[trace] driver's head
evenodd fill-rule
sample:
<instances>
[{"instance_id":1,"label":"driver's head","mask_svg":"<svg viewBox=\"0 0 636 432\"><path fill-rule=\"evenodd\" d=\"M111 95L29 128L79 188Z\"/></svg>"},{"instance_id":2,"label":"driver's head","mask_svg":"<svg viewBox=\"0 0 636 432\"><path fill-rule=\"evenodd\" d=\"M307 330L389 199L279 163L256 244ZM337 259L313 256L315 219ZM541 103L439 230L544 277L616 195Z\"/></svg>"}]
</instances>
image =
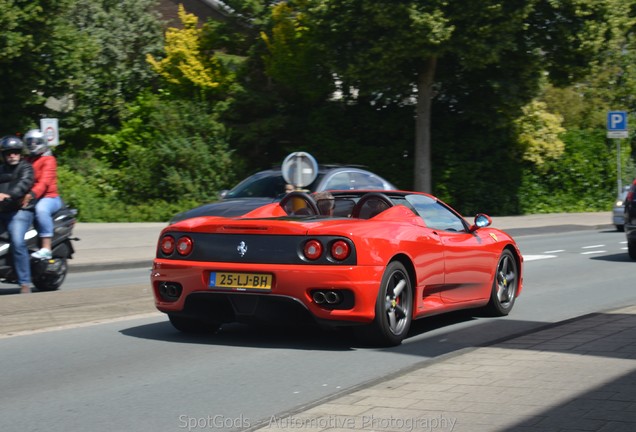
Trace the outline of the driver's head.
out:
<instances>
[{"instance_id":1,"label":"driver's head","mask_svg":"<svg viewBox=\"0 0 636 432\"><path fill-rule=\"evenodd\" d=\"M15 136L4 136L0 141L0 149L2 152L4 162L9 165L17 165L20 161L24 145L21 139Z\"/></svg>"},{"instance_id":2,"label":"driver's head","mask_svg":"<svg viewBox=\"0 0 636 432\"><path fill-rule=\"evenodd\" d=\"M312 195L317 204L320 214L325 215L332 215L335 205L335 200L332 194L328 192L317 192Z\"/></svg>"},{"instance_id":3,"label":"driver's head","mask_svg":"<svg viewBox=\"0 0 636 432\"><path fill-rule=\"evenodd\" d=\"M374 197L368 200L364 205L363 212L360 214L364 214L366 218L371 218L377 215L385 210L390 207L382 200Z\"/></svg>"}]
</instances>

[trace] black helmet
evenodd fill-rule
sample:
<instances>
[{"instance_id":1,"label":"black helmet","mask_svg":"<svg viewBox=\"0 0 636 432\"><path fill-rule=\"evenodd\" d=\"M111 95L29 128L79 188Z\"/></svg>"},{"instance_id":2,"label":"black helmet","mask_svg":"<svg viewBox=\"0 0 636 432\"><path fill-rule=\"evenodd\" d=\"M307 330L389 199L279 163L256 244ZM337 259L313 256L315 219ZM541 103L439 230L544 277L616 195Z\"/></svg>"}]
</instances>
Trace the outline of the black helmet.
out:
<instances>
[{"instance_id":1,"label":"black helmet","mask_svg":"<svg viewBox=\"0 0 636 432\"><path fill-rule=\"evenodd\" d=\"M9 135L4 137L0 141L0 150L3 152L10 150L19 150L21 153L24 148L24 145L21 139L16 136Z\"/></svg>"}]
</instances>

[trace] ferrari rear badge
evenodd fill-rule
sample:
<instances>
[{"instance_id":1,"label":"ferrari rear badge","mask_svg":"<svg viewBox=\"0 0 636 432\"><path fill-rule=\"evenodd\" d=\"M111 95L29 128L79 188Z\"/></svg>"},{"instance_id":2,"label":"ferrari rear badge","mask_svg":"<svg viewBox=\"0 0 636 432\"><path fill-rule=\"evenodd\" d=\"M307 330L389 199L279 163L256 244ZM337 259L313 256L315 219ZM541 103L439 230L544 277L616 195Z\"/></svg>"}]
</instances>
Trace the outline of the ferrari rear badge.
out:
<instances>
[{"instance_id":1,"label":"ferrari rear badge","mask_svg":"<svg viewBox=\"0 0 636 432\"><path fill-rule=\"evenodd\" d=\"M240 256L243 257L246 253L248 249L248 248L245 242L243 241L241 241L237 247L237 250Z\"/></svg>"}]
</instances>

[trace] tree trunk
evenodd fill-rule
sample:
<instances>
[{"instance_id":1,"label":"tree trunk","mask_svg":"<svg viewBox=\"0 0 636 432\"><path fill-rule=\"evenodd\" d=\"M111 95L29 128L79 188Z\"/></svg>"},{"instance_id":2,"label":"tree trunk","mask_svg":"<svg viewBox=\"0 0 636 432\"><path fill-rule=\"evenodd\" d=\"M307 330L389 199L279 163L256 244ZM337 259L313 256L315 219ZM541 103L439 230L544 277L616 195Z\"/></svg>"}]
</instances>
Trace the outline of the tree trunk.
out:
<instances>
[{"instance_id":1,"label":"tree trunk","mask_svg":"<svg viewBox=\"0 0 636 432\"><path fill-rule=\"evenodd\" d=\"M427 62L424 70L419 74L417 84L418 94L417 99L415 125L416 129L415 138L414 184L414 190L432 193L431 138L430 134L431 124L431 105L433 94L432 88L436 66L436 58L432 56Z\"/></svg>"}]
</instances>

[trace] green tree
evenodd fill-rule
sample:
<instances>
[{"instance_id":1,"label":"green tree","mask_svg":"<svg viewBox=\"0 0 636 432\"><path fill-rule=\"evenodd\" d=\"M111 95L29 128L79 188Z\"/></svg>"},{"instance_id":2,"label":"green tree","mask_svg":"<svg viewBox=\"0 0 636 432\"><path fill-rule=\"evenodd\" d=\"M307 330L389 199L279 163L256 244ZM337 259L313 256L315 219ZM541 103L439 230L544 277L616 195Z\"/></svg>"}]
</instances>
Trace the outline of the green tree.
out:
<instances>
[{"instance_id":1,"label":"green tree","mask_svg":"<svg viewBox=\"0 0 636 432\"><path fill-rule=\"evenodd\" d=\"M321 77L320 60L314 53L315 46L308 43L303 25L302 18L279 1L226 1L235 13L222 22L208 22L202 29L201 47L234 58L233 69L236 73L236 80L224 101L228 108L223 114L222 121L232 129L231 140L236 158L240 158L247 172L275 163L279 163L291 149L307 148L307 121L313 110L320 109L328 98L333 86L331 76Z\"/></svg>"},{"instance_id":2,"label":"green tree","mask_svg":"<svg viewBox=\"0 0 636 432\"><path fill-rule=\"evenodd\" d=\"M610 208L612 199L616 193L616 158L615 143L608 140L603 145L601 136L605 135L607 112L611 110L625 110L633 113L636 109L636 43L634 30L636 30L636 1L606 0L608 25L607 40L597 59L592 63L590 72L567 87L559 88L549 85L544 87L540 99L546 103L549 110L562 116L564 120L563 125L569 132L564 136L569 139L576 135L577 151L583 152L583 145L578 143L587 142L587 148L598 148L597 159L609 161L609 166L613 168L607 179L590 183L590 188L600 190L600 194L605 194L605 208ZM630 183L636 174L633 164L634 149L629 155L629 143L636 150L636 137L632 134L631 138L623 142L621 154L621 175L623 184ZM590 164L590 170L596 165Z\"/></svg>"},{"instance_id":3,"label":"green tree","mask_svg":"<svg viewBox=\"0 0 636 432\"><path fill-rule=\"evenodd\" d=\"M127 104L134 101L141 92L150 86L155 75L146 59L146 55L159 52L163 43L161 18L156 11L157 0L73 0L61 17L78 31L85 39L84 45L91 55L82 62L81 69L73 78L70 84L65 90L69 102L60 115L66 134L72 135L72 143L75 148L84 148L92 133L102 133L117 128L127 112Z\"/></svg>"},{"instance_id":4,"label":"green tree","mask_svg":"<svg viewBox=\"0 0 636 432\"><path fill-rule=\"evenodd\" d=\"M547 112L547 104L534 99L531 103L523 107L523 116L517 119L516 124L519 142L523 148L523 155L522 160L533 164L540 172L545 166L548 161L557 159L564 153L565 145L558 136L566 130L561 125L563 120L560 116Z\"/></svg>"},{"instance_id":5,"label":"green tree","mask_svg":"<svg viewBox=\"0 0 636 432\"><path fill-rule=\"evenodd\" d=\"M549 85L545 87L541 97L549 106L551 111L559 113L563 116L565 126L569 128L605 128L605 115L608 110L624 109L631 111L636 110L636 42L634 31L636 27L636 1L604 0L607 8L606 18L607 22L605 43L598 56L590 65L589 73L579 77L568 86L560 88Z\"/></svg>"},{"instance_id":6,"label":"green tree","mask_svg":"<svg viewBox=\"0 0 636 432\"><path fill-rule=\"evenodd\" d=\"M273 80L287 99L298 100L303 100L309 103L324 102L335 89L333 77L330 72L321 61L321 53L316 44L312 43L309 24L306 14L293 9L288 3L282 2L272 6L272 18L270 31L261 31L261 36L265 43L267 50L263 55L264 73Z\"/></svg>"},{"instance_id":7,"label":"green tree","mask_svg":"<svg viewBox=\"0 0 636 432\"><path fill-rule=\"evenodd\" d=\"M38 118L45 116L60 117L63 139L71 142L75 148L85 146L90 133L118 126L126 103L133 100L140 91L150 84L151 70L145 59L146 53L155 52L161 45L161 27L158 15L154 12L155 0L0 0L0 23L4 31L0 37L0 79L7 84L0 89L0 115L3 119L3 127L15 132L36 125Z\"/></svg>"},{"instance_id":8,"label":"green tree","mask_svg":"<svg viewBox=\"0 0 636 432\"><path fill-rule=\"evenodd\" d=\"M475 84L474 76L485 78L505 75L512 86L492 88L503 101L515 108L514 115L537 94L542 71L547 71L555 82L563 83L584 72L588 63L600 50L609 25L605 20L607 13L606 2L577 0L558 1L536 0L517 2L490 0L477 2L419 1L402 2L354 0L326 0L312 2L309 8L316 37L328 53L327 60L342 81L344 89L356 89L349 97L363 103L373 103L380 107L390 104L409 104L414 106L416 117L415 152L415 190L432 190L431 141L431 102L435 96L440 103L457 104L456 95L465 100L467 96L443 84L462 80ZM475 87L462 88L474 95L484 88L477 83Z\"/></svg>"},{"instance_id":9,"label":"green tree","mask_svg":"<svg viewBox=\"0 0 636 432\"><path fill-rule=\"evenodd\" d=\"M198 25L198 18L194 15L186 12L181 4L179 10L179 17L183 28L169 28L166 33L165 56L159 60L148 53L147 60L155 71L160 75L173 91L189 96L194 96L204 100L208 97L213 97L217 100L230 87L234 79L234 73L224 65L221 56L217 56L213 50L205 51L202 46L202 35L203 31Z\"/></svg>"},{"instance_id":10,"label":"green tree","mask_svg":"<svg viewBox=\"0 0 636 432\"><path fill-rule=\"evenodd\" d=\"M527 163L519 167L523 170L523 182L519 191L520 213L581 212L609 210L616 194L616 150L612 144L605 141L605 130L573 130L561 135L566 148L560 157L547 161L540 168L533 164ZM623 170L633 170L633 165L628 157L629 149L623 149Z\"/></svg>"},{"instance_id":11,"label":"green tree","mask_svg":"<svg viewBox=\"0 0 636 432\"><path fill-rule=\"evenodd\" d=\"M147 94L139 99L130 117L116 134L100 137L112 147L118 147L114 142L121 141L126 143L125 159L119 167L120 175L116 182L121 200L128 203L158 199L168 201L188 200L203 202L217 199L218 191L229 186L234 181L232 157L227 145L228 132L214 113L214 106L206 102L162 98L156 95Z\"/></svg>"},{"instance_id":12,"label":"green tree","mask_svg":"<svg viewBox=\"0 0 636 432\"><path fill-rule=\"evenodd\" d=\"M64 18L67 9L73 7L75 0L0 0L0 80L3 84L0 88L0 116L4 133L13 133L22 132L38 118L40 113L47 111L45 104L50 97L61 98L68 94L68 89L81 70L82 63L88 54L87 38Z\"/></svg>"}]
</instances>

